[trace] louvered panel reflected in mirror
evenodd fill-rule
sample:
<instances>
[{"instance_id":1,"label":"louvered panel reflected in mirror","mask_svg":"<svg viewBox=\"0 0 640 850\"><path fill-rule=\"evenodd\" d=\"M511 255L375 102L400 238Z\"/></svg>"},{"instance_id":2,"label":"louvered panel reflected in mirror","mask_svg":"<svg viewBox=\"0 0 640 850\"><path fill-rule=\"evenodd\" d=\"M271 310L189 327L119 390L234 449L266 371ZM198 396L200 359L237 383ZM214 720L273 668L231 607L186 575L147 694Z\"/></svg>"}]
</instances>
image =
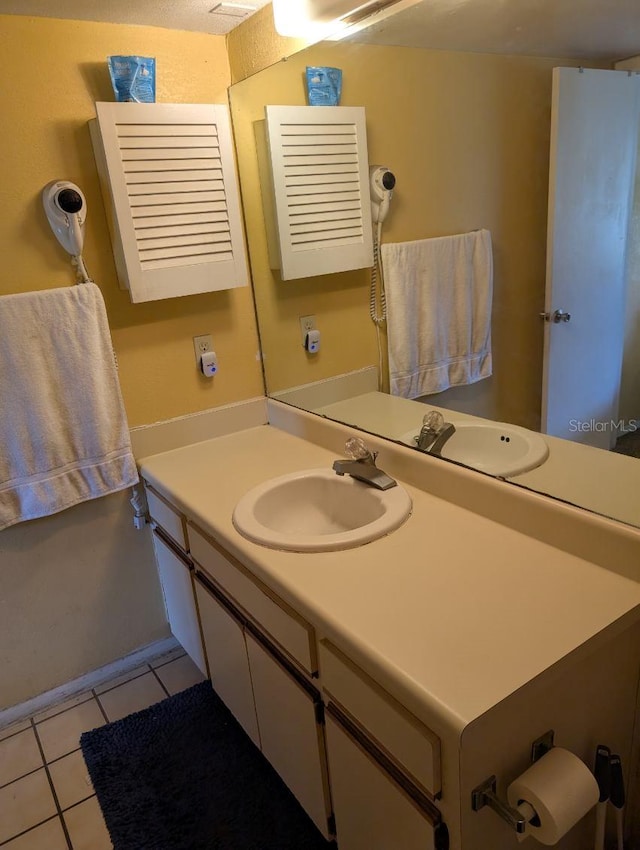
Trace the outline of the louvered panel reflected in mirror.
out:
<instances>
[{"instance_id":1,"label":"louvered panel reflected in mirror","mask_svg":"<svg viewBox=\"0 0 640 850\"><path fill-rule=\"evenodd\" d=\"M271 240L271 265L281 270L281 278L285 280L368 267L373 264L372 234L368 198L368 163L364 109L359 107L298 107L266 106L265 110L269 165L269 179L274 211L267 211L267 219L273 214L276 239Z\"/></svg>"}]
</instances>

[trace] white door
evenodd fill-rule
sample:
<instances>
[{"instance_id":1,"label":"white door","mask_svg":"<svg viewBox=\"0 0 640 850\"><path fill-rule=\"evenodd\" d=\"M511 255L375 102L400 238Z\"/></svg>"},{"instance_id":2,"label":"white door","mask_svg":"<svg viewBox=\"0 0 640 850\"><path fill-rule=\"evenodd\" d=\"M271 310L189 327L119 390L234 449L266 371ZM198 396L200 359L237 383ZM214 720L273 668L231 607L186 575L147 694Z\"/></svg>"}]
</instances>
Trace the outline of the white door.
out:
<instances>
[{"instance_id":1,"label":"white door","mask_svg":"<svg viewBox=\"0 0 640 850\"><path fill-rule=\"evenodd\" d=\"M626 282L626 242L638 143L638 129L640 76L621 71L557 68L553 71L553 86L547 258L546 313L544 352L542 430L548 434L607 449L614 444L624 338L624 313Z\"/></svg>"}]
</instances>

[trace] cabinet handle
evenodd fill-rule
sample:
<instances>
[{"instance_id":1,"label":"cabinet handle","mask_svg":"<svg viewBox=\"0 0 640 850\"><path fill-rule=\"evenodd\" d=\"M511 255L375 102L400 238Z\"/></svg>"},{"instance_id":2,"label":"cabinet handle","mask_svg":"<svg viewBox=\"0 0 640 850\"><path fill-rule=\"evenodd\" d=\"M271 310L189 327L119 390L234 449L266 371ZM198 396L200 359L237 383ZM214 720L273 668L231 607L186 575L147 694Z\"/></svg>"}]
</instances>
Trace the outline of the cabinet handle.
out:
<instances>
[{"instance_id":1,"label":"cabinet handle","mask_svg":"<svg viewBox=\"0 0 640 850\"><path fill-rule=\"evenodd\" d=\"M373 761L380 767L413 802L417 806L434 829L444 826L440 810L396 765L361 728L331 700L327 706L326 711L333 719L369 757ZM441 831L440 841L446 829Z\"/></svg>"},{"instance_id":2,"label":"cabinet handle","mask_svg":"<svg viewBox=\"0 0 640 850\"><path fill-rule=\"evenodd\" d=\"M170 536L164 530L161 526L155 525L153 527L153 534L179 559L188 570L193 571L194 567L192 560Z\"/></svg>"}]
</instances>

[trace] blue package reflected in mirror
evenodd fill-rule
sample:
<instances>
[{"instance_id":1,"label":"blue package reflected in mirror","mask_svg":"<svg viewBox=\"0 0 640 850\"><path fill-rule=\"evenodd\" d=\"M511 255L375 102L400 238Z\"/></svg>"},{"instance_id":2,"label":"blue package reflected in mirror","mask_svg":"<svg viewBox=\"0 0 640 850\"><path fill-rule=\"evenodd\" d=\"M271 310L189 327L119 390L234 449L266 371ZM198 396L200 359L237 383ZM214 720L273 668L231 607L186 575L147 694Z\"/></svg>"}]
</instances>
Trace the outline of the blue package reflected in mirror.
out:
<instances>
[{"instance_id":1,"label":"blue package reflected in mirror","mask_svg":"<svg viewBox=\"0 0 640 850\"><path fill-rule=\"evenodd\" d=\"M339 106L342 86L342 71L336 68L328 67L308 67L306 69L307 94L309 106Z\"/></svg>"}]
</instances>

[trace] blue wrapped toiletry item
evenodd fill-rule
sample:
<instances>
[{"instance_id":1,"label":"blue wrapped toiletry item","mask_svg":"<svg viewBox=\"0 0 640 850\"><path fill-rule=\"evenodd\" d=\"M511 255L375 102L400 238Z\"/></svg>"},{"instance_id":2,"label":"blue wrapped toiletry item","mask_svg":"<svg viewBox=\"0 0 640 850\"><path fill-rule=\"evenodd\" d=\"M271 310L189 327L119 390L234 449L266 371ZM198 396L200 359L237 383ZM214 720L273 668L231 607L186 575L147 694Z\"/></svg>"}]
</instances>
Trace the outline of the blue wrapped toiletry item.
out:
<instances>
[{"instance_id":1,"label":"blue wrapped toiletry item","mask_svg":"<svg viewBox=\"0 0 640 850\"><path fill-rule=\"evenodd\" d=\"M113 88L118 102L154 103L156 87L155 80L155 58L136 56L110 56L107 57Z\"/></svg>"},{"instance_id":2,"label":"blue wrapped toiletry item","mask_svg":"<svg viewBox=\"0 0 640 850\"><path fill-rule=\"evenodd\" d=\"M310 106L339 106L342 86L342 71L336 68L328 67L306 67L306 74L308 102Z\"/></svg>"}]
</instances>

